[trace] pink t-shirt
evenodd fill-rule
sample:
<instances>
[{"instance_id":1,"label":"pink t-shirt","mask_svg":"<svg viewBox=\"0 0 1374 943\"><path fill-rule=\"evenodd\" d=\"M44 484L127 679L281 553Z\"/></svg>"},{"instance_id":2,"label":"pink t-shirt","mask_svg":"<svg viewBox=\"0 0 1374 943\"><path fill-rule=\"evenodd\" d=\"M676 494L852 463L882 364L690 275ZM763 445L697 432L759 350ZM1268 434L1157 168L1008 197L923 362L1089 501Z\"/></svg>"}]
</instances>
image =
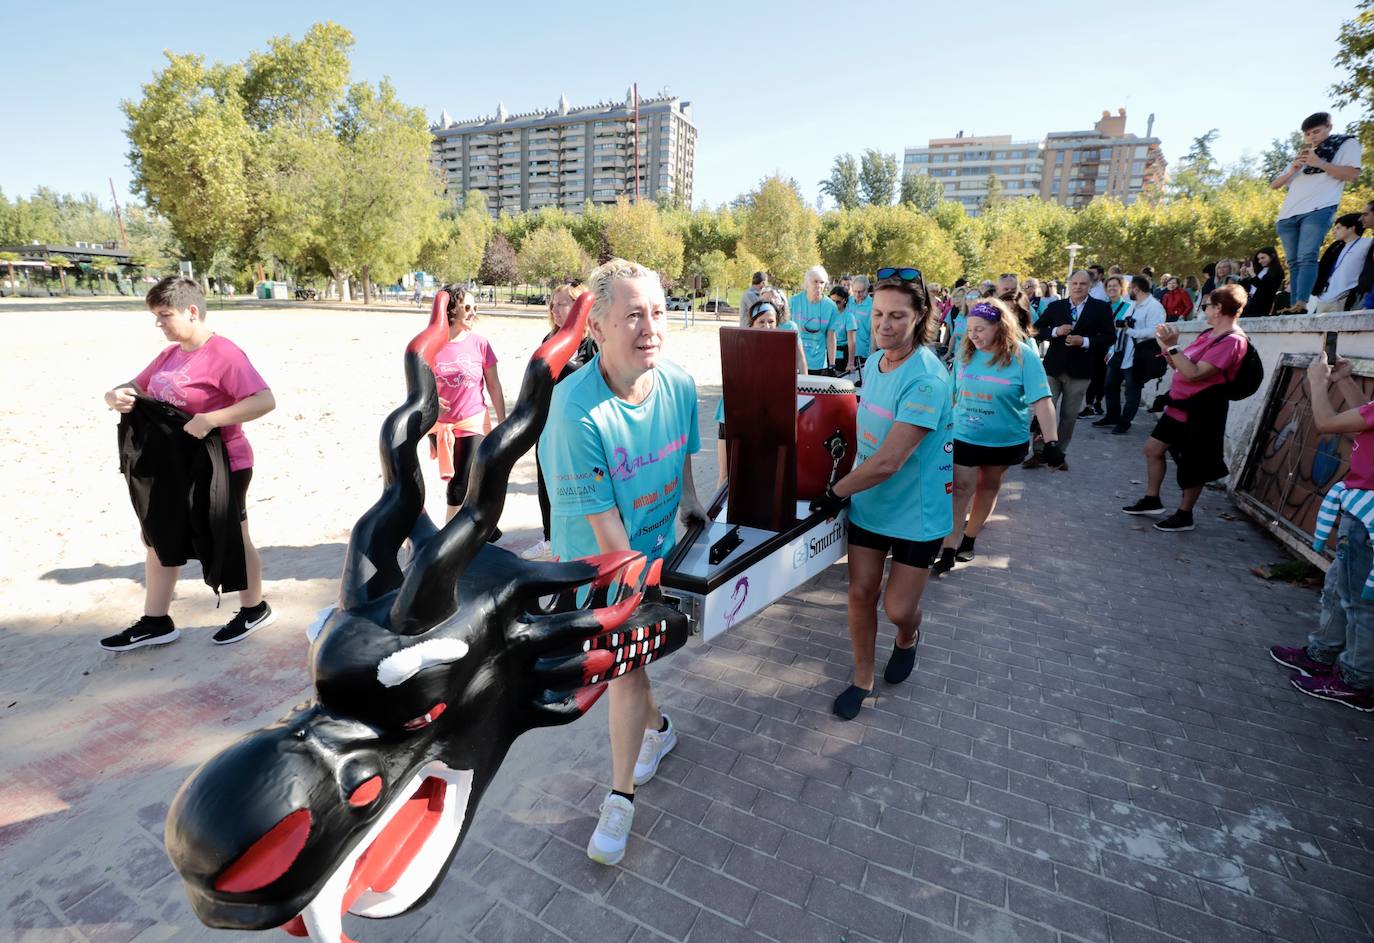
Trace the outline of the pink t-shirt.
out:
<instances>
[{"instance_id":1,"label":"pink t-shirt","mask_svg":"<svg viewBox=\"0 0 1374 943\"><path fill-rule=\"evenodd\" d=\"M1185 400L1208 388L1225 382L1230 378L1248 350L1248 341L1244 333L1233 333L1216 340L1209 328L1200 334L1183 352L1184 356L1195 363L1209 363L1217 367L1216 371L1201 379L1189 380L1175 372L1171 385L1169 395L1173 401ZM1187 414L1182 410L1171 406L1166 409L1164 414L1179 421L1187 421Z\"/></svg>"},{"instance_id":2,"label":"pink t-shirt","mask_svg":"<svg viewBox=\"0 0 1374 943\"><path fill-rule=\"evenodd\" d=\"M150 363L135 379L137 386L151 397L194 415L210 412L228 407L268 387L241 350L232 342L218 335L211 335L204 345L192 351L186 351L176 344L169 346ZM220 426L232 472L253 466L253 451L239 424Z\"/></svg>"},{"instance_id":3,"label":"pink t-shirt","mask_svg":"<svg viewBox=\"0 0 1374 943\"><path fill-rule=\"evenodd\" d=\"M1348 472L1344 482L1349 489L1374 489L1374 401L1358 407L1359 412L1366 424L1366 430L1358 435L1353 441Z\"/></svg>"},{"instance_id":4,"label":"pink t-shirt","mask_svg":"<svg viewBox=\"0 0 1374 943\"><path fill-rule=\"evenodd\" d=\"M446 344L436 355L435 374L439 396L449 403L448 409L442 411L438 421L449 423L457 423L485 413L486 407L483 396L485 383L484 371L498 362L486 338L466 330L459 338ZM470 435L471 431L455 429L455 434Z\"/></svg>"}]
</instances>

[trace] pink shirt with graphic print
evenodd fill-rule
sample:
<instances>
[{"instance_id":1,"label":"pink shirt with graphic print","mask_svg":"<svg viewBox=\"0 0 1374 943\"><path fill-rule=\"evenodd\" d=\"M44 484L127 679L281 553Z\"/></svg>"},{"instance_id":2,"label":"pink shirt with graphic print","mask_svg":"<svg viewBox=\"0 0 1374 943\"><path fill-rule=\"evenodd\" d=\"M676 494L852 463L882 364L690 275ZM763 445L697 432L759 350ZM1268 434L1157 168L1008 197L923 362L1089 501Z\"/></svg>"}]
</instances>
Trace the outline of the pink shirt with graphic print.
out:
<instances>
[{"instance_id":1,"label":"pink shirt with graphic print","mask_svg":"<svg viewBox=\"0 0 1374 943\"><path fill-rule=\"evenodd\" d=\"M484 369L496 365L497 359L486 338L467 330L459 338L448 343L436 354L435 373L439 396L448 402L448 408L442 411L438 421L448 423L457 423L485 413L486 405L483 396L485 386ZM455 428L455 435L472 435L471 429Z\"/></svg>"},{"instance_id":2,"label":"pink shirt with graphic print","mask_svg":"<svg viewBox=\"0 0 1374 943\"><path fill-rule=\"evenodd\" d=\"M269 388L243 352L232 342L218 335L213 335L200 347L189 352L174 344L165 349L135 378L136 386L150 396L193 415L197 415L225 408ZM253 466L253 451L239 423L220 427L232 472Z\"/></svg>"}]
</instances>

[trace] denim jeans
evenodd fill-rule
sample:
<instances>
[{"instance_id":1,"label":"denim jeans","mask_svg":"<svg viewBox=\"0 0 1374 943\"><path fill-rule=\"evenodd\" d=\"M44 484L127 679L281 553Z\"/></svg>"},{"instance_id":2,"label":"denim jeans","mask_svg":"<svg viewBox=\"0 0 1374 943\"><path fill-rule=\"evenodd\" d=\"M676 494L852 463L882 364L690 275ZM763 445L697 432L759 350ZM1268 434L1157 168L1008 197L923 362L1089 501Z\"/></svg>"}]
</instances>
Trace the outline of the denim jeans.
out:
<instances>
[{"instance_id":1,"label":"denim jeans","mask_svg":"<svg viewBox=\"0 0 1374 943\"><path fill-rule=\"evenodd\" d=\"M1139 408L1143 384L1136 380L1134 368L1121 368L1118 360L1114 358L1107 366L1105 397L1105 419L1114 421L1121 425L1130 426ZM1121 390L1124 382L1125 388L1125 396L1124 409L1121 401Z\"/></svg>"},{"instance_id":2,"label":"denim jeans","mask_svg":"<svg viewBox=\"0 0 1374 943\"><path fill-rule=\"evenodd\" d=\"M1282 244L1290 269L1291 304L1306 303L1316 281L1320 249L1335 217L1337 206L1333 205L1276 221L1276 230Z\"/></svg>"},{"instance_id":3,"label":"denim jeans","mask_svg":"<svg viewBox=\"0 0 1374 943\"><path fill-rule=\"evenodd\" d=\"M1336 557L1327 572L1321 597L1321 614L1317 628L1309 635L1307 650L1309 657L1328 664L1336 660L1342 678L1352 687L1363 689L1374 688L1374 602L1361 598L1364 583L1374 563L1374 549L1368 529L1355 515L1343 513L1340 518Z\"/></svg>"}]
</instances>

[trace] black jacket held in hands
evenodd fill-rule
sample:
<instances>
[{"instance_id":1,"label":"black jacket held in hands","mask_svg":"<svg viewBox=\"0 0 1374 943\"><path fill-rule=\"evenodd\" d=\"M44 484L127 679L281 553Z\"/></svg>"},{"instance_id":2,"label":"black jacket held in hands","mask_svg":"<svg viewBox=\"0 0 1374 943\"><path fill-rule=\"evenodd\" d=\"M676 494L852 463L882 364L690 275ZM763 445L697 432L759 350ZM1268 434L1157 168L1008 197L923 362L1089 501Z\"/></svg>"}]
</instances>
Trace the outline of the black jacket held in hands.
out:
<instances>
[{"instance_id":1,"label":"black jacket held in hands","mask_svg":"<svg viewBox=\"0 0 1374 943\"><path fill-rule=\"evenodd\" d=\"M192 416L167 404L140 395L131 411L121 417L118 428L119 461L145 541L164 566L181 566L190 558L201 561L204 581L217 593L239 591L248 587L238 504L230 484L230 466L226 448L218 429L200 440L183 431Z\"/></svg>"},{"instance_id":2,"label":"black jacket held in hands","mask_svg":"<svg viewBox=\"0 0 1374 943\"><path fill-rule=\"evenodd\" d=\"M1048 376L1066 375L1078 379L1091 379L1093 372L1093 364L1106 356L1113 346L1116 336L1111 308L1108 303L1090 297L1085 300L1077 322L1073 322L1071 302L1065 297L1049 305L1035 323L1036 340L1050 342L1043 359L1045 371ZM1069 347L1064 337L1052 336L1055 329L1064 325L1074 325L1071 334L1088 338L1089 347Z\"/></svg>"}]
</instances>

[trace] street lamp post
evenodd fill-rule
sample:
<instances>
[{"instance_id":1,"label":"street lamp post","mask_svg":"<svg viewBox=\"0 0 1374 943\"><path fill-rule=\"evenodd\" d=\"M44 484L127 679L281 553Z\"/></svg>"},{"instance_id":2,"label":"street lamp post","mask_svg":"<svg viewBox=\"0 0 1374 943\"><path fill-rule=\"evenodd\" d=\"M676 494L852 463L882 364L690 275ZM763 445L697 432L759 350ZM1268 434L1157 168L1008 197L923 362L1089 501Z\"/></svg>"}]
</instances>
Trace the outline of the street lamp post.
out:
<instances>
[{"instance_id":1,"label":"street lamp post","mask_svg":"<svg viewBox=\"0 0 1374 943\"><path fill-rule=\"evenodd\" d=\"M1076 243L1070 243L1067 248L1069 254L1068 275L1066 282L1071 278L1074 270L1075 261L1077 252L1085 247Z\"/></svg>"}]
</instances>

